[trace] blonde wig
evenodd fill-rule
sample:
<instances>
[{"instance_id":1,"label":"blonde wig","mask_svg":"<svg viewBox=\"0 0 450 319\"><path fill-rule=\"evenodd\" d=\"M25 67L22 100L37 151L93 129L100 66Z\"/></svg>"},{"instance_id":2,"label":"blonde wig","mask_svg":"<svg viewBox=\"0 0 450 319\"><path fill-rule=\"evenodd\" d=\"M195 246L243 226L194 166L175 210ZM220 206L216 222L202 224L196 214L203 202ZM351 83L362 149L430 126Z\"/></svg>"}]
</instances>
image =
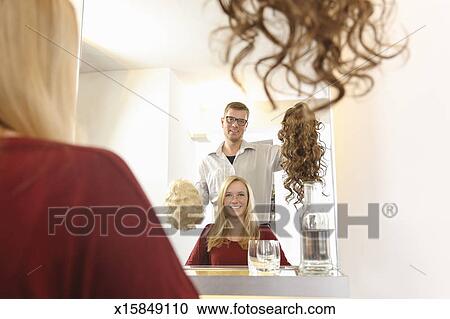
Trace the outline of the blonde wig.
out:
<instances>
[{"instance_id":1,"label":"blonde wig","mask_svg":"<svg viewBox=\"0 0 450 319\"><path fill-rule=\"evenodd\" d=\"M79 44L78 26L74 9L69 0L0 0L0 122L2 126L26 136L64 141L73 141L74 133L76 97L76 87L78 72L78 63L77 59Z\"/></svg>"},{"instance_id":2,"label":"blonde wig","mask_svg":"<svg viewBox=\"0 0 450 319\"><path fill-rule=\"evenodd\" d=\"M243 178L236 176L229 176L222 184L219 193L217 203L217 212L215 222L207 236L208 252L214 247L219 247L226 241L226 237L229 235L229 231L231 224L228 218L227 207L224 206L225 195L229 187L233 182L238 181L242 182L246 187L248 198L247 206L243 215L244 217L241 221L244 228L244 232L241 236L241 238L238 242L242 249L247 249L249 239L259 239L259 226L254 214L255 203L252 189L248 182Z\"/></svg>"},{"instance_id":3,"label":"blonde wig","mask_svg":"<svg viewBox=\"0 0 450 319\"><path fill-rule=\"evenodd\" d=\"M171 216L170 217L170 222L175 228L185 230L194 228L196 224L200 224L204 218L203 205L201 197L198 191L192 183L187 180L180 179L173 181L169 187L169 192L166 197L165 202L169 208Z\"/></svg>"},{"instance_id":4,"label":"blonde wig","mask_svg":"<svg viewBox=\"0 0 450 319\"><path fill-rule=\"evenodd\" d=\"M253 65L254 72L262 81L265 92L273 107L277 108L272 95L278 90L275 84L275 75L281 75L287 85L300 95L306 93L302 85L311 85L316 92L316 86L331 86L337 93L330 103L335 103L344 97L349 87L363 85L360 94L366 94L374 86L374 80L369 71L379 66L382 61L396 56L406 49L406 41L401 44L390 45L386 40L395 1L376 0L217 0L222 10L228 16L228 25L214 30L212 36L225 34L224 57L225 62L231 62L231 76L237 84L242 85L237 72L239 66ZM263 50L261 55L253 56L255 49L270 48L270 44L274 50ZM318 110L329 104L319 105Z\"/></svg>"},{"instance_id":5,"label":"blonde wig","mask_svg":"<svg viewBox=\"0 0 450 319\"><path fill-rule=\"evenodd\" d=\"M285 187L289 192L285 200L290 201L295 198L295 205L302 202L304 197L304 188L303 186L305 182L320 182L324 186L324 178L327 167L324 162L325 146L320 137L320 131L323 127L323 123L316 120L315 116L306 103L300 102L291 108L286 112L282 122L282 128L278 133L278 137L282 143L281 151L282 157L282 161L281 165L287 174L283 182Z\"/></svg>"}]
</instances>

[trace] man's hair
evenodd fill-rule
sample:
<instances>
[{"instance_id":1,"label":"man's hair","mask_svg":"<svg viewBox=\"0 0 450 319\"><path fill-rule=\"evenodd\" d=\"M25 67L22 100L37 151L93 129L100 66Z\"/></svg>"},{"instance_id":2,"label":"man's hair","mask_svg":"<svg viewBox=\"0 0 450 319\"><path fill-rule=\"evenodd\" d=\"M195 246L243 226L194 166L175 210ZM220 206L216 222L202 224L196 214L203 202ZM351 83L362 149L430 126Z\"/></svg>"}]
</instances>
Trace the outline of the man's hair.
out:
<instances>
[{"instance_id":1,"label":"man's hair","mask_svg":"<svg viewBox=\"0 0 450 319\"><path fill-rule=\"evenodd\" d=\"M246 111L247 115L247 120L249 117L249 111L248 107L244 104L240 102L230 102L226 107L224 111L224 115L226 114L229 109L240 110Z\"/></svg>"}]
</instances>

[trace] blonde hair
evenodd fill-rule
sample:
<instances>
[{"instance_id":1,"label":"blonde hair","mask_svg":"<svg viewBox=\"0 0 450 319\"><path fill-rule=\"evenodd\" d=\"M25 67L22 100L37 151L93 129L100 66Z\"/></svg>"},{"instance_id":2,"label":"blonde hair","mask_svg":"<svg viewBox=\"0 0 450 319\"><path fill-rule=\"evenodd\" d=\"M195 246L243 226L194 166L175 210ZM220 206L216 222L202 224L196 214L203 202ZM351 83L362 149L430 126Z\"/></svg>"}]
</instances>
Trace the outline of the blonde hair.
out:
<instances>
[{"instance_id":1,"label":"blonde hair","mask_svg":"<svg viewBox=\"0 0 450 319\"><path fill-rule=\"evenodd\" d=\"M79 45L78 27L74 9L69 0L0 0L0 122L7 128L26 136L64 141L73 141L75 124L76 90L78 67L77 57Z\"/></svg>"},{"instance_id":2,"label":"blonde hair","mask_svg":"<svg viewBox=\"0 0 450 319\"><path fill-rule=\"evenodd\" d=\"M236 176L229 176L222 184L219 193L217 203L217 214L215 222L208 234L207 238L208 248L208 252L214 247L220 247L224 242L228 233L229 222L226 213L224 202L226 192L231 184L236 181L242 182L246 186L248 197L248 202L244 213L244 217L242 221L245 233L238 242L242 249L247 249L249 239L259 239L259 226L254 214L255 203L252 189L248 182L243 178Z\"/></svg>"},{"instance_id":3,"label":"blonde hair","mask_svg":"<svg viewBox=\"0 0 450 319\"><path fill-rule=\"evenodd\" d=\"M169 187L169 192L166 197L165 202L169 207L171 215L170 222L175 228L185 230L194 228L196 224L200 224L204 218L202 200L198 191L192 183L187 180L179 179L171 183Z\"/></svg>"}]
</instances>

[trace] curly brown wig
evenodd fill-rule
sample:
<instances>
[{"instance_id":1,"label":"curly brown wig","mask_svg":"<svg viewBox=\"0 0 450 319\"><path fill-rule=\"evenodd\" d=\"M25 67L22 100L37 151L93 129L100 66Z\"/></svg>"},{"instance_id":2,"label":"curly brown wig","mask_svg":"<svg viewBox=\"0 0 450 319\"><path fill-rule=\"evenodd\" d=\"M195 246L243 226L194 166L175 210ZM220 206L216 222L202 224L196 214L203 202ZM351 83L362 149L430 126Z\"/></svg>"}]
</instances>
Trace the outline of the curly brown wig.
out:
<instances>
[{"instance_id":1,"label":"curly brown wig","mask_svg":"<svg viewBox=\"0 0 450 319\"><path fill-rule=\"evenodd\" d=\"M242 87L237 72L238 66L248 59L256 47L267 46L267 39L274 47L274 51L264 54L253 64L256 75L262 80L265 92L275 110L276 104L273 98L273 92L278 91L275 86L274 75L280 71L286 82L298 95L307 93L302 86L303 84L312 85L314 92L319 85L326 85L335 89L337 93L330 103L335 103L343 98L350 85L362 91L359 95L367 94L374 86L374 79L368 72L379 65L383 60L393 58L406 49L408 43L392 46L385 41L385 38L394 6L394 0L388 3L384 0L232 0L217 0L223 11L228 17L228 25L217 29L212 34L226 32L227 38L223 57L226 63L231 62L231 75L234 81ZM330 104L319 104L318 110Z\"/></svg>"},{"instance_id":2,"label":"curly brown wig","mask_svg":"<svg viewBox=\"0 0 450 319\"><path fill-rule=\"evenodd\" d=\"M295 198L295 204L302 203L304 196L304 182L319 182L323 185L325 184L324 179L327 167L324 161L323 157L325 153L325 145L320 138L320 131L323 127L323 123L316 120L315 116L306 103L301 102L286 111L282 124L282 127L278 133L278 137L282 143L281 151L282 157L282 168L286 171L287 175L283 182L285 187L290 193L285 197L288 202Z\"/></svg>"}]
</instances>

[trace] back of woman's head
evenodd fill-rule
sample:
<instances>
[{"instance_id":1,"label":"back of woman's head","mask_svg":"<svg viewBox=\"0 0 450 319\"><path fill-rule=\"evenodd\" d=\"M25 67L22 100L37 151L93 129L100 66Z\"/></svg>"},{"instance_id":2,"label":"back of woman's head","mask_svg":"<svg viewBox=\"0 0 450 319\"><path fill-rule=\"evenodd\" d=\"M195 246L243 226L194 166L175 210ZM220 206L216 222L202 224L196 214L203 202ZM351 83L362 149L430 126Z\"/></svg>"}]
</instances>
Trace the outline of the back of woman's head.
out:
<instances>
[{"instance_id":1,"label":"back of woman's head","mask_svg":"<svg viewBox=\"0 0 450 319\"><path fill-rule=\"evenodd\" d=\"M325 146L320 137L320 131L324 124L316 120L315 116L306 103L300 102L287 110L282 122L282 127L278 133L278 137L282 143L281 151L283 160L282 165L287 174L287 178L284 181L284 187L290 192L286 198L289 202L292 198L296 198L295 205L303 201L303 184L306 182L320 182L324 185L324 178L326 171L326 166L324 162Z\"/></svg>"},{"instance_id":2,"label":"back of woman's head","mask_svg":"<svg viewBox=\"0 0 450 319\"><path fill-rule=\"evenodd\" d=\"M79 40L76 16L70 1L66 0L0 0L0 125L26 136L33 137L69 141L73 140L75 115L77 70L78 62L76 57L78 53Z\"/></svg>"}]
</instances>

